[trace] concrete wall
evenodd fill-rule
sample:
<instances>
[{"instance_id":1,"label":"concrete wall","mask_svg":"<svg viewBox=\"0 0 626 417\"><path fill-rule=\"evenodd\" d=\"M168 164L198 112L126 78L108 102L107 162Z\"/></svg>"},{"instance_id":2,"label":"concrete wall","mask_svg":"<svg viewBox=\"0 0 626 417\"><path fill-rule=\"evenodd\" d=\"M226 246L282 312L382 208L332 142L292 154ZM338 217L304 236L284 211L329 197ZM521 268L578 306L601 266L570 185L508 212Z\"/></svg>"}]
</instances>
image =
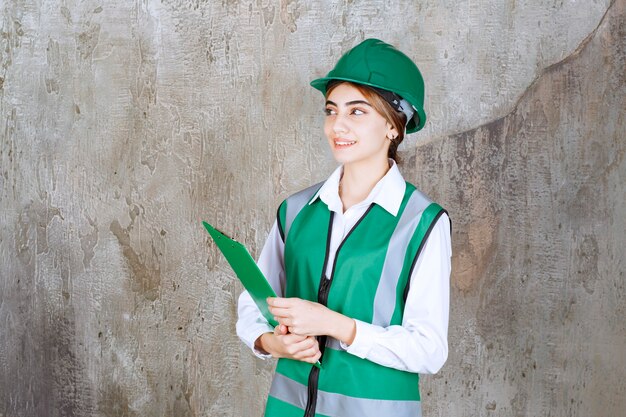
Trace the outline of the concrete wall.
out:
<instances>
[{"instance_id":1,"label":"concrete wall","mask_svg":"<svg viewBox=\"0 0 626 417\"><path fill-rule=\"evenodd\" d=\"M340 54L365 37L377 36L400 47L418 62L427 82L428 127L401 146L405 176L449 209L453 222L454 261L449 361L438 375L423 377L422 392L426 416L619 416L626 410L626 268L625 1L387 2L146 0L142 1L4 0L0 10L0 416L261 416L274 363L257 361L235 336L236 298L242 289L201 228L200 219L213 220L258 253L273 220L277 204L291 192L326 177L334 166L321 131L321 97L307 82L329 70Z\"/></svg>"}]
</instances>

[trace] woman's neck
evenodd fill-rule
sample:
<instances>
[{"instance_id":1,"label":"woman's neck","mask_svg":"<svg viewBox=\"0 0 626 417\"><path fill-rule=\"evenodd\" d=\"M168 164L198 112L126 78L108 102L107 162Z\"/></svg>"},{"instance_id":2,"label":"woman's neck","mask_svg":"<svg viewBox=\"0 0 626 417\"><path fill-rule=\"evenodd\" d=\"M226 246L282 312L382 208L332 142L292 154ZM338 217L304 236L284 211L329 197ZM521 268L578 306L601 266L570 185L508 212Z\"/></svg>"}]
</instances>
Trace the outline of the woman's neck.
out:
<instances>
[{"instance_id":1,"label":"woman's neck","mask_svg":"<svg viewBox=\"0 0 626 417\"><path fill-rule=\"evenodd\" d=\"M355 163L351 164L345 164L343 168L343 174L340 182L339 195L342 202L344 212L354 205L364 200L370 193L381 178L383 178L390 168L387 157L384 160L376 163L360 164Z\"/></svg>"}]
</instances>

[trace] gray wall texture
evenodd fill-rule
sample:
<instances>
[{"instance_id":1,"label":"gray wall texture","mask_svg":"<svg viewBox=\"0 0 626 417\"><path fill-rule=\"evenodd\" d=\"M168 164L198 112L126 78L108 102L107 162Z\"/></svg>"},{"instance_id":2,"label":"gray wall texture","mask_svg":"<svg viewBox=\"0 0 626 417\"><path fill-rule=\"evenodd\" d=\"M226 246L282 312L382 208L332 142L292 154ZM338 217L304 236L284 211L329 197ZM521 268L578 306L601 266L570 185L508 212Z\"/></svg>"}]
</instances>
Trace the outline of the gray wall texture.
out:
<instances>
[{"instance_id":1,"label":"gray wall texture","mask_svg":"<svg viewBox=\"0 0 626 417\"><path fill-rule=\"evenodd\" d=\"M399 47L418 62L427 82L427 127L401 145L404 176L449 209L453 224L453 270L449 360L439 374L422 378L425 416L532 416L573 417L626 416L626 120L626 1L515 0L482 2L454 1L366 1L40 0L2 0L0 12L0 416L261 416L274 363L256 360L235 336L236 298L242 289L200 225L202 219L218 223L258 254L274 218L277 204L292 192L326 177L335 166L322 133L322 98L307 82L329 70L340 55L365 37L379 37Z\"/></svg>"}]
</instances>

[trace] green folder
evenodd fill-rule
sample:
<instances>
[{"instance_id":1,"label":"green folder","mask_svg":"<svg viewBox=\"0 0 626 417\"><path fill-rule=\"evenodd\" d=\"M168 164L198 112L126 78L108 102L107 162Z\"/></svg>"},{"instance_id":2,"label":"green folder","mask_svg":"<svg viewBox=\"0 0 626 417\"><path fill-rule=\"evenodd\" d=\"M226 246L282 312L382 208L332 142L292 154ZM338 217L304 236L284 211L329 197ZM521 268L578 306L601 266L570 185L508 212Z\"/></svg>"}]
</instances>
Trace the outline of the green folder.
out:
<instances>
[{"instance_id":1,"label":"green folder","mask_svg":"<svg viewBox=\"0 0 626 417\"><path fill-rule=\"evenodd\" d=\"M225 257L244 287L249 293L263 315L270 325L276 327L278 323L268 309L266 298L277 296L245 246L224 234L206 222L202 223L217 245Z\"/></svg>"},{"instance_id":2,"label":"green folder","mask_svg":"<svg viewBox=\"0 0 626 417\"><path fill-rule=\"evenodd\" d=\"M224 234L206 222L204 220L202 223L217 245L225 257L244 287L249 293L262 314L271 326L275 327L279 324L269 311L266 298L277 296L245 246ZM312 365L321 369L321 364L319 361Z\"/></svg>"}]
</instances>

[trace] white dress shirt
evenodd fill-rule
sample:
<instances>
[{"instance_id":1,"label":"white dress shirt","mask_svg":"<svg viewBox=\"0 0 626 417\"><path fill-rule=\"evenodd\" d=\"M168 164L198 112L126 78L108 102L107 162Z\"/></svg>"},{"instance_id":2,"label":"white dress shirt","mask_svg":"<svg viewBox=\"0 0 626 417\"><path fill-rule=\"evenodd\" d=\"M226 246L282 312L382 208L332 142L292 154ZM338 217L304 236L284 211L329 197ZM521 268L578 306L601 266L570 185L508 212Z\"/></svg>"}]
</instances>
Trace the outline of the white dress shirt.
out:
<instances>
[{"instance_id":1,"label":"white dress shirt","mask_svg":"<svg viewBox=\"0 0 626 417\"><path fill-rule=\"evenodd\" d=\"M418 373L432 374L437 372L447 359L448 351L447 339L449 312L449 282L451 266L450 222L445 212L435 224L423 248L410 277L410 286L404 310L402 325L380 326L356 320L356 335L352 344L348 346L342 343L342 347L349 353L387 367ZM337 249L347 234L372 203L377 204L396 217L405 192L406 184L395 162L390 159L391 168L372 190L367 198L344 212L338 189L343 170L342 166L338 167L320 188L312 200L319 198L334 212L326 274L329 277ZM285 287L284 254L284 244L275 221L257 263L278 296L283 296ZM260 358L270 358L254 348L254 343L261 334L274 331L263 317L247 291L239 296L237 329L238 337Z\"/></svg>"}]
</instances>

